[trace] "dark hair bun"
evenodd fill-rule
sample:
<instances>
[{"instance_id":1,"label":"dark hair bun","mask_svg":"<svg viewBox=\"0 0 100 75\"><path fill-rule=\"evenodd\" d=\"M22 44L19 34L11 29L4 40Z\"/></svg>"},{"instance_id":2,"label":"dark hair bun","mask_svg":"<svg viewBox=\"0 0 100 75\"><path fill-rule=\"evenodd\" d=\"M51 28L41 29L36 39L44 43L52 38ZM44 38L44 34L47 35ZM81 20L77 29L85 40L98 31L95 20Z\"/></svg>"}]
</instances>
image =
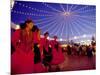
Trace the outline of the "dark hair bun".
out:
<instances>
[{"instance_id":1,"label":"dark hair bun","mask_svg":"<svg viewBox=\"0 0 100 75\"><path fill-rule=\"evenodd\" d=\"M44 35L48 35L46 34L50 35L48 34L50 33L46 32L45 31Z\"/></svg>"}]
</instances>

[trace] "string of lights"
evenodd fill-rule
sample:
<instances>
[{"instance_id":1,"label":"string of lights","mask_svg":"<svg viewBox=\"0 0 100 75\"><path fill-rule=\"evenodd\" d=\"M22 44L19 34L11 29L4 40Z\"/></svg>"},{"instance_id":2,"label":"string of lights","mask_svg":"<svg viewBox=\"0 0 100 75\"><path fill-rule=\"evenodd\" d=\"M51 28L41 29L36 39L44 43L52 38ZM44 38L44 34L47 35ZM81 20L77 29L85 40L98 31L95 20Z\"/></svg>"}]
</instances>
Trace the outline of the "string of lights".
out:
<instances>
[{"instance_id":1,"label":"string of lights","mask_svg":"<svg viewBox=\"0 0 100 75\"><path fill-rule=\"evenodd\" d=\"M18 24L19 24L20 20L24 22L25 18L26 19L29 15L35 23L35 25L36 25L40 28L42 32L41 34L42 36L44 32L48 31L51 37L55 35L59 37L59 40L67 40L65 41L72 40L80 40L80 38L88 38L89 36L87 35L92 34L90 35L95 34L96 24L96 20L95 22L96 16L95 18L96 13L95 15L96 7L94 6L88 5L84 5L68 4L54 3L53 5L53 3L37 2L33 2L33 4L31 3L32 4L25 2L25 3L20 1L16 1L13 9L12 10L11 15L12 13L12 21L17 23ZM22 16L24 17L19 17ZM42 8L43 7L45 8ZM84 37L83 36L84 34Z\"/></svg>"},{"instance_id":2,"label":"string of lights","mask_svg":"<svg viewBox=\"0 0 100 75\"><path fill-rule=\"evenodd\" d=\"M52 16L52 15L40 14L28 13L20 11L13 10L11 11L17 14L29 15L34 16Z\"/></svg>"},{"instance_id":3,"label":"string of lights","mask_svg":"<svg viewBox=\"0 0 100 75\"><path fill-rule=\"evenodd\" d=\"M47 11L38 9L36 8L30 7L27 5L21 3L15 2L17 4L21 6L35 11L40 12L52 14L54 14L54 12Z\"/></svg>"},{"instance_id":4,"label":"string of lights","mask_svg":"<svg viewBox=\"0 0 100 75\"><path fill-rule=\"evenodd\" d=\"M47 4L43 2L43 6L44 5L49 8L57 12L63 12L61 11L56 9Z\"/></svg>"}]
</instances>

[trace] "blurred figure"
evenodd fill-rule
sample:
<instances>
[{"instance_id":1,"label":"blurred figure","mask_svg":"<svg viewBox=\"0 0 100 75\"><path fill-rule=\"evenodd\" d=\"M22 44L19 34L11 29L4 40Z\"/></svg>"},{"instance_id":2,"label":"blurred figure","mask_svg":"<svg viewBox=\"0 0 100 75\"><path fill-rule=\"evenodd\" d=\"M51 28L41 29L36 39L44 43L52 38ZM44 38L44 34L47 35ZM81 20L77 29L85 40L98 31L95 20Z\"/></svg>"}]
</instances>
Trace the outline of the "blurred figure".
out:
<instances>
[{"instance_id":1,"label":"blurred figure","mask_svg":"<svg viewBox=\"0 0 100 75\"><path fill-rule=\"evenodd\" d=\"M82 45L82 51L81 55L86 55L86 45Z\"/></svg>"},{"instance_id":2,"label":"blurred figure","mask_svg":"<svg viewBox=\"0 0 100 75\"><path fill-rule=\"evenodd\" d=\"M68 45L67 48L67 54L70 55L72 54L72 51L70 45Z\"/></svg>"},{"instance_id":3,"label":"blurred figure","mask_svg":"<svg viewBox=\"0 0 100 75\"><path fill-rule=\"evenodd\" d=\"M42 51L40 49L40 31L38 27L37 26L33 26L32 31L33 31L33 35L34 49L34 72L36 73L47 72L47 70L42 63L42 56L41 58L42 54Z\"/></svg>"},{"instance_id":4,"label":"blurred figure","mask_svg":"<svg viewBox=\"0 0 100 75\"><path fill-rule=\"evenodd\" d=\"M49 72L51 70L51 66L50 63L52 59L52 49L50 43L51 42L47 39L49 35L49 33L47 32L44 33L44 38L41 38L40 47L40 48L43 52L42 55L43 53L42 60L43 58L43 63L45 66L45 68L46 66Z\"/></svg>"},{"instance_id":5,"label":"blurred figure","mask_svg":"<svg viewBox=\"0 0 100 75\"><path fill-rule=\"evenodd\" d=\"M77 54L80 55L82 54L82 46L80 46L82 45L78 46L78 49Z\"/></svg>"},{"instance_id":6,"label":"blurred figure","mask_svg":"<svg viewBox=\"0 0 100 75\"><path fill-rule=\"evenodd\" d=\"M40 40L40 31L37 27L37 26L34 25L33 21L28 19L28 20L25 21L25 23L21 23L21 29L15 31L12 36L12 41L11 41L12 43L11 48L13 51L15 50L15 52L13 52L12 56L11 57L11 66L12 74L21 74L34 73L47 72L47 71L43 65L42 64L41 57L41 53L39 48Z\"/></svg>"},{"instance_id":7,"label":"blurred figure","mask_svg":"<svg viewBox=\"0 0 100 75\"><path fill-rule=\"evenodd\" d=\"M14 48L15 48L15 52L11 55L11 73L14 74L22 74L33 73L34 71L34 64L33 60L34 56L33 49L34 46L33 41L33 37L32 30L31 30L34 25L33 21L28 19L29 20L26 20L24 24L23 23L24 27L15 31L12 35L11 41Z\"/></svg>"},{"instance_id":8,"label":"blurred figure","mask_svg":"<svg viewBox=\"0 0 100 75\"><path fill-rule=\"evenodd\" d=\"M88 57L92 57L93 56L92 51L93 51L92 46L93 45L91 45L87 47L87 55Z\"/></svg>"},{"instance_id":9,"label":"blurred figure","mask_svg":"<svg viewBox=\"0 0 100 75\"><path fill-rule=\"evenodd\" d=\"M59 42L57 40L57 36L54 36L54 40L51 41L52 52L53 58L51 62L52 65L56 66L56 71L60 71L60 66L58 65L64 62L64 56L62 52L62 48L60 46Z\"/></svg>"},{"instance_id":10,"label":"blurred figure","mask_svg":"<svg viewBox=\"0 0 100 75\"><path fill-rule=\"evenodd\" d=\"M33 33L33 37L34 41L33 39L34 45L34 63L37 63L41 61L41 56L39 47L40 43L40 37L39 30L37 26L33 26L33 30L32 28Z\"/></svg>"}]
</instances>

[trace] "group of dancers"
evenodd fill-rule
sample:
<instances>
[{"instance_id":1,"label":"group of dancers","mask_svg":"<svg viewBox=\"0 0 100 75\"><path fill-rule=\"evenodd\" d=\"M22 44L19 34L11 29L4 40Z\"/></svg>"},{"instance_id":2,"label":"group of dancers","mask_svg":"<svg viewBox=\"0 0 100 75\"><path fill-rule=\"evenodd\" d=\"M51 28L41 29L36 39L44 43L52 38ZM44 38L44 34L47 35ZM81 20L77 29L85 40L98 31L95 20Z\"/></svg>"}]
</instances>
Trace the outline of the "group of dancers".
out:
<instances>
[{"instance_id":1,"label":"group of dancers","mask_svg":"<svg viewBox=\"0 0 100 75\"><path fill-rule=\"evenodd\" d=\"M41 38L40 36L41 32L39 28L35 25L34 26L34 22L31 20L29 19L25 21L26 22L22 24L20 29L16 30L12 35L11 38L11 42L12 48L11 48L13 52L12 54L11 52L11 73L14 74L20 74L33 73L37 73L48 72L52 71L52 65L55 65L55 71L60 71L60 69L59 64L63 63L65 59L64 60L64 55L63 55L61 46L59 42L57 40L57 35L56 37L55 35L53 40L49 40L47 39L49 35L49 33L47 32L44 33L44 37Z\"/></svg>"}]
</instances>

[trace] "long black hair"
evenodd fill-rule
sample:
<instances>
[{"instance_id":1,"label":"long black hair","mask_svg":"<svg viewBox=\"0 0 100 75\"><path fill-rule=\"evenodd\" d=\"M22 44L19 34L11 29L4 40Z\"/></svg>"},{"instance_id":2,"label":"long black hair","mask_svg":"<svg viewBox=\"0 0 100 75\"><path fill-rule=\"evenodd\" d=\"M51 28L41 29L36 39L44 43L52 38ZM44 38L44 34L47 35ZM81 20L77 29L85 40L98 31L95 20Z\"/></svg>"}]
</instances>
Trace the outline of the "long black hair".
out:
<instances>
[{"instance_id":1,"label":"long black hair","mask_svg":"<svg viewBox=\"0 0 100 75\"><path fill-rule=\"evenodd\" d=\"M21 29L25 29L26 28L26 24L24 23L20 23L20 27Z\"/></svg>"},{"instance_id":2,"label":"long black hair","mask_svg":"<svg viewBox=\"0 0 100 75\"><path fill-rule=\"evenodd\" d=\"M49 35L49 34L50 33L46 32L45 31L44 36Z\"/></svg>"},{"instance_id":3,"label":"long black hair","mask_svg":"<svg viewBox=\"0 0 100 75\"><path fill-rule=\"evenodd\" d=\"M26 24L29 23L33 22L32 23L34 22L30 19L28 19L24 22L22 23L20 23L20 27L21 29L25 29L26 28Z\"/></svg>"},{"instance_id":4,"label":"long black hair","mask_svg":"<svg viewBox=\"0 0 100 75\"><path fill-rule=\"evenodd\" d=\"M35 24L32 29L33 32L38 31L39 31L39 29Z\"/></svg>"}]
</instances>

